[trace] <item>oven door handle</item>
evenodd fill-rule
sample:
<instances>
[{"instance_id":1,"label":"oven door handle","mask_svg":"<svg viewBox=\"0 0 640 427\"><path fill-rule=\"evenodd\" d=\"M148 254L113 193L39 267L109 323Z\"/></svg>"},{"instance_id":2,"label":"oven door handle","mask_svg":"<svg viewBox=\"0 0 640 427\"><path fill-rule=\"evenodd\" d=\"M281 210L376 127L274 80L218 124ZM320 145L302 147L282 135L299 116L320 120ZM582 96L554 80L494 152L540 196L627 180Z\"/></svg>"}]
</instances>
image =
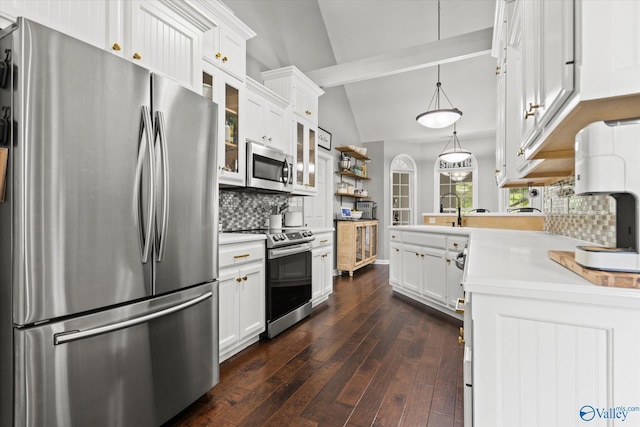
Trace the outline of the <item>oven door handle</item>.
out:
<instances>
[{"instance_id":1,"label":"oven door handle","mask_svg":"<svg viewBox=\"0 0 640 427\"><path fill-rule=\"evenodd\" d=\"M298 244L287 247L270 249L268 252L268 259L275 259L287 256L310 251L312 247L311 243L301 243L303 244Z\"/></svg>"}]
</instances>

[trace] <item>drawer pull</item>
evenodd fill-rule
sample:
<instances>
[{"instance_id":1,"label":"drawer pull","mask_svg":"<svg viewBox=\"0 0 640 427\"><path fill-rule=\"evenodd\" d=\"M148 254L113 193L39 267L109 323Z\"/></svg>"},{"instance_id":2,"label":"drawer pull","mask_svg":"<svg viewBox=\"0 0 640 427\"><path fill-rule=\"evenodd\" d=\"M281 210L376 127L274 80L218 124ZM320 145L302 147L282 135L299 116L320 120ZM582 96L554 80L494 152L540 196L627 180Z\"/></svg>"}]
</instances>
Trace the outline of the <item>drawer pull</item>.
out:
<instances>
[{"instance_id":1,"label":"drawer pull","mask_svg":"<svg viewBox=\"0 0 640 427\"><path fill-rule=\"evenodd\" d=\"M327 240L321 240L320 243L326 243L329 241Z\"/></svg>"},{"instance_id":2,"label":"drawer pull","mask_svg":"<svg viewBox=\"0 0 640 427\"><path fill-rule=\"evenodd\" d=\"M243 254L241 255L236 255L235 254L234 259L245 258L250 256L250 254Z\"/></svg>"},{"instance_id":3,"label":"drawer pull","mask_svg":"<svg viewBox=\"0 0 640 427\"><path fill-rule=\"evenodd\" d=\"M459 336L458 339L458 343L459 345L463 345L465 342L465 341L462 336Z\"/></svg>"}]
</instances>

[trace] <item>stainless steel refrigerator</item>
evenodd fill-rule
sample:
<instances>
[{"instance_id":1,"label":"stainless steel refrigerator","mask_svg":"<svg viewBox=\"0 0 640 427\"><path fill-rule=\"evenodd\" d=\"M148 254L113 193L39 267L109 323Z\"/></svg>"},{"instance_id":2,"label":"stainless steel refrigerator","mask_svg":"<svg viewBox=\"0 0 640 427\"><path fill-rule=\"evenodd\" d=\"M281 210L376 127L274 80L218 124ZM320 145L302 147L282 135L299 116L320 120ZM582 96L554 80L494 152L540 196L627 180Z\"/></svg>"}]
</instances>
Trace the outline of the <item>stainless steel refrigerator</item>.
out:
<instances>
[{"instance_id":1,"label":"stainless steel refrigerator","mask_svg":"<svg viewBox=\"0 0 640 427\"><path fill-rule=\"evenodd\" d=\"M217 105L193 92L119 57L20 17L15 25L0 32L0 146L9 147L6 196L0 210L0 425L46 426L156 426L171 418L214 386L218 382L217 219L216 121Z\"/></svg>"}]
</instances>

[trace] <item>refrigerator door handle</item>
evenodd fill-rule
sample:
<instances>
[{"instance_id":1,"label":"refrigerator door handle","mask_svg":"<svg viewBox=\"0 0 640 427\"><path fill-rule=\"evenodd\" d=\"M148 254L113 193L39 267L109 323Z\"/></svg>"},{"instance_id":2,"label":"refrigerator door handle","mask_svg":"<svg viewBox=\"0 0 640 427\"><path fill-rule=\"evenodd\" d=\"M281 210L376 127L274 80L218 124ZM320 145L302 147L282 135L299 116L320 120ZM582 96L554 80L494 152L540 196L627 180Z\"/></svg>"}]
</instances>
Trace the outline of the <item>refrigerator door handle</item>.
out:
<instances>
[{"instance_id":1,"label":"refrigerator door handle","mask_svg":"<svg viewBox=\"0 0 640 427\"><path fill-rule=\"evenodd\" d=\"M148 263L151 243L152 222L154 211L154 161L152 153L153 142L151 137L152 127L150 111L148 106L143 106L141 110L141 118L139 136L139 149L135 175L134 190L134 202L133 206L135 222L139 230L143 230L140 237L141 253L142 263ZM144 232L144 225L139 219L141 183L144 159L146 154L147 149L149 149L149 166L150 170L149 177L149 198L147 212L147 230ZM146 135L146 141L143 139Z\"/></svg>"},{"instance_id":2,"label":"refrigerator door handle","mask_svg":"<svg viewBox=\"0 0 640 427\"><path fill-rule=\"evenodd\" d=\"M168 176L169 170L165 123L163 113L159 111L156 114L155 120L156 138L159 137L162 167L161 165L162 177L162 217L160 231L158 237L157 260L159 263L163 260L166 244L166 238L168 219L169 193Z\"/></svg>"},{"instance_id":3,"label":"refrigerator door handle","mask_svg":"<svg viewBox=\"0 0 640 427\"><path fill-rule=\"evenodd\" d=\"M152 320L161 317L186 309L212 297L213 295L212 291L207 291L201 295L185 302L178 304L157 312L124 321L106 325L82 331L77 330L58 333L54 335L54 345L59 345L74 341L80 340L115 331L151 321Z\"/></svg>"}]
</instances>

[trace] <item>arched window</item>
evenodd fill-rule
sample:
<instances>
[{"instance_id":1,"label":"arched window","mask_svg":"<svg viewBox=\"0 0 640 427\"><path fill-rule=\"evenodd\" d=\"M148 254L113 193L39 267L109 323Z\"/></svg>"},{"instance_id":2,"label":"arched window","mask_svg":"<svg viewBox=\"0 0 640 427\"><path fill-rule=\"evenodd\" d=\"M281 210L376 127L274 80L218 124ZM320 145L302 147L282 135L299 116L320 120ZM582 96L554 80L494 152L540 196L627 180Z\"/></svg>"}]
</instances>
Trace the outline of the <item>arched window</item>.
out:
<instances>
[{"instance_id":1,"label":"arched window","mask_svg":"<svg viewBox=\"0 0 640 427\"><path fill-rule=\"evenodd\" d=\"M471 157L461 162L452 163L437 159L434 165L434 212L457 213L458 202L463 211L468 211L475 208L478 196L477 173L477 162L475 156L471 155Z\"/></svg>"},{"instance_id":2,"label":"arched window","mask_svg":"<svg viewBox=\"0 0 640 427\"><path fill-rule=\"evenodd\" d=\"M393 225L411 225L416 223L416 170L417 170L415 161L409 156L404 154L400 154L391 161L390 174L391 191L390 192L391 198L390 202L391 210L391 219L390 223Z\"/></svg>"}]
</instances>

